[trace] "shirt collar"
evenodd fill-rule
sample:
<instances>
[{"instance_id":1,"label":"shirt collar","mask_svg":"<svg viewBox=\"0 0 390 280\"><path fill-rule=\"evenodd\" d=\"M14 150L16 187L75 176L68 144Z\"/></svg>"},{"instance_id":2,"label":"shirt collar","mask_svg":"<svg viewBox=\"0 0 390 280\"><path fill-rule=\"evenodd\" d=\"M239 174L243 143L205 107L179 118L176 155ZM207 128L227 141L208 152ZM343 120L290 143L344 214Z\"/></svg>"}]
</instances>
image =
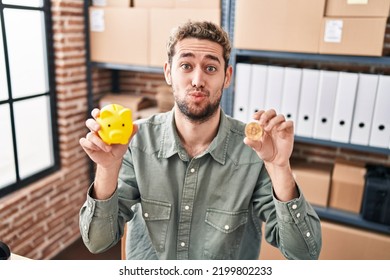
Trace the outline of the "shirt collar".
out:
<instances>
[{"instance_id":1,"label":"shirt collar","mask_svg":"<svg viewBox=\"0 0 390 280\"><path fill-rule=\"evenodd\" d=\"M161 158L168 158L177 153L178 153L180 158L187 161L189 160L188 156L181 144L178 136L174 119L174 108L167 114L167 118L163 126L163 134L160 148L158 156ZM229 140L230 138L230 128L231 124L221 108L221 113L220 122L217 135L212 141L204 154L208 153L218 162L223 165L225 164Z\"/></svg>"}]
</instances>

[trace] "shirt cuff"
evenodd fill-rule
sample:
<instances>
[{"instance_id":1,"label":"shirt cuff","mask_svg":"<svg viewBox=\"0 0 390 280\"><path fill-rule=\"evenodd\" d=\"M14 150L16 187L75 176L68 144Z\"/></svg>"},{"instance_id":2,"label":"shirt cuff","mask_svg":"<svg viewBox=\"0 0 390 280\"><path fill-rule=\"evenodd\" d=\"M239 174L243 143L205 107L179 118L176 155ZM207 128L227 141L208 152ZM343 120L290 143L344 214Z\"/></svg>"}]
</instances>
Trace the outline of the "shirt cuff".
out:
<instances>
[{"instance_id":1,"label":"shirt cuff","mask_svg":"<svg viewBox=\"0 0 390 280\"><path fill-rule=\"evenodd\" d=\"M118 197L117 188L110 198L103 200L96 199L92 197L92 191L94 186L93 182L88 190L87 195L87 206L89 211L96 217L106 218L117 214L118 212Z\"/></svg>"},{"instance_id":2,"label":"shirt cuff","mask_svg":"<svg viewBox=\"0 0 390 280\"><path fill-rule=\"evenodd\" d=\"M303 220L303 219L307 214L306 201L299 187L300 186L297 186L298 192L298 197L289 201L285 202L283 202L279 200L274 196L273 195L274 204L275 202L276 212L278 217L281 221L289 223L298 223Z\"/></svg>"}]
</instances>

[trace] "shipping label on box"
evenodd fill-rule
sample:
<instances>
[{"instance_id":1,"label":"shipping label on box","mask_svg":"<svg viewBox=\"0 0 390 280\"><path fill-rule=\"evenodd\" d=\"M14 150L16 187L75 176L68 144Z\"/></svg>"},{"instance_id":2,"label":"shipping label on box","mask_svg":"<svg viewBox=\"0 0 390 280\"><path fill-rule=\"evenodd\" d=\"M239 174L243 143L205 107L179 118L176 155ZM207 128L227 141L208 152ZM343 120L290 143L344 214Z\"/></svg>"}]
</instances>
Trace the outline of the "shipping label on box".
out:
<instances>
[{"instance_id":1,"label":"shipping label on box","mask_svg":"<svg viewBox=\"0 0 390 280\"><path fill-rule=\"evenodd\" d=\"M102 32L105 30L104 11L103 9L93 9L95 10L91 10L90 17L90 31L93 32Z\"/></svg>"},{"instance_id":2,"label":"shipping label on box","mask_svg":"<svg viewBox=\"0 0 390 280\"><path fill-rule=\"evenodd\" d=\"M100 7L105 6L107 5L106 0L93 0L92 3L94 6L102 6Z\"/></svg>"},{"instance_id":3,"label":"shipping label on box","mask_svg":"<svg viewBox=\"0 0 390 280\"><path fill-rule=\"evenodd\" d=\"M100 7L104 7L108 6L115 7L123 7L125 8L130 7L131 1L132 0L93 0L92 3L93 6Z\"/></svg>"},{"instance_id":4,"label":"shipping label on box","mask_svg":"<svg viewBox=\"0 0 390 280\"><path fill-rule=\"evenodd\" d=\"M325 42L340 43L342 38L342 34L343 22L342 20L327 20L325 24L324 41Z\"/></svg>"}]
</instances>

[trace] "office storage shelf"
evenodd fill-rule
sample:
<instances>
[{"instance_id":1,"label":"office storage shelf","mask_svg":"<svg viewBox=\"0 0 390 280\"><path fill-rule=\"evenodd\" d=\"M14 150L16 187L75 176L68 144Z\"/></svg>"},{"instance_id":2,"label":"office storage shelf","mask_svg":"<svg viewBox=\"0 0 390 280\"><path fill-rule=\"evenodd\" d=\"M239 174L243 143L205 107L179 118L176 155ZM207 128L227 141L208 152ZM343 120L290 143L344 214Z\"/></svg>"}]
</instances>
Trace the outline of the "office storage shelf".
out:
<instances>
[{"instance_id":1,"label":"office storage shelf","mask_svg":"<svg viewBox=\"0 0 390 280\"><path fill-rule=\"evenodd\" d=\"M360 215L350 212L317 206L313 206L313 207L321 220L323 219L359 228L374 231L379 233L390 234L390 225L387 225L373 222L366 220Z\"/></svg>"},{"instance_id":2,"label":"office storage shelf","mask_svg":"<svg viewBox=\"0 0 390 280\"><path fill-rule=\"evenodd\" d=\"M233 67L237 63L241 62L248 63L263 63L269 65L280 65L284 61L288 65L294 64L298 65L303 64L316 66L317 63L325 63L334 65L339 64L345 65L346 64L364 66L368 68L374 67L378 69L390 67L390 56L375 57L361 56L328 55L320 54L300 53L296 53L272 51L233 49ZM348 143L344 143L305 137L296 136L295 141L333 147L339 147L359 151L383 154L390 154L390 148L382 148ZM230 94L231 104L234 104L234 90L232 86ZM232 112L232 105L228 109L231 114Z\"/></svg>"},{"instance_id":3,"label":"office storage shelf","mask_svg":"<svg viewBox=\"0 0 390 280\"><path fill-rule=\"evenodd\" d=\"M249 63L255 63L267 65L294 65L303 68L308 65L321 69L321 65L346 65L361 66L372 73L380 73L382 68L388 68L390 65L390 56L377 57L355 56L330 55L303 53L296 53L272 51L237 49L233 49L232 54L232 64L234 69L238 62ZM369 221L363 219L361 215L331 208L314 206L314 208L321 220L323 219L337 223L379 233L390 234L390 226ZM357 151L379 154L390 155L390 148L383 148L345 143L300 136L295 136L295 141L301 143L305 143L338 148L342 148ZM231 86L227 95L229 99L228 106L231 106L227 109L231 114L233 111L234 97L234 86Z\"/></svg>"},{"instance_id":4,"label":"office storage shelf","mask_svg":"<svg viewBox=\"0 0 390 280\"><path fill-rule=\"evenodd\" d=\"M390 155L390 149L386 148L381 148L362 145L359 145L348 143L337 142L328 140L324 140L306 137L299 136L295 136L295 141L303 143L306 143L318 145L333 147L342 148L358 151L368 152L370 153L385 154Z\"/></svg>"},{"instance_id":5,"label":"office storage shelf","mask_svg":"<svg viewBox=\"0 0 390 280\"><path fill-rule=\"evenodd\" d=\"M285 52L277 51L254 50L235 48L232 49L231 63L235 74L236 63L250 63L268 65L282 65L300 68L329 69L351 71L358 71L377 74L386 73L390 66L390 56L375 57L367 56L335 55L308 53ZM342 211L337 209L320 207L315 206L314 208L321 219L325 219L332 222L380 233L390 234L390 226L376 223L365 220L359 214ZM390 149L330 141L298 136L295 136L295 141L301 143L306 143L330 147L342 148L357 151L388 155L390 154ZM233 83L224 94L222 101L224 111L233 116L233 109L235 96L234 83L234 77L232 78ZM230 27L229 34L231 39L234 40L234 26L235 18L236 0L230 0Z\"/></svg>"},{"instance_id":6,"label":"office storage shelf","mask_svg":"<svg viewBox=\"0 0 390 280\"><path fill-rule=\"evenodd\" d=\"M163 67L140 66L136 65L120 64L109 63L95 62L91 62L90 65L92 67L102 69L116 70L133 71L137 72L156 73L163 73Z\"/></svg>"},{"instance_id":7,"label":"office storage shelf","mask_svg":"<svg viewBox=\"0 0 390 280\"><path fill-rule=\"evenodd\" d=\"M299 62L299 61L306 62L315 62L338 63L360 65L366 66L367 65L379 67L388 67L390 64L390 56L375 57L365 56L358 56L336 55L317 54L307 53L301 53L283 52L271 51L251 50L239 49L235 49L233 53L237 56L236 60L239 61L245 58L253 58L274 59L272 60L280 59Z\"/></svg>"}]
</instances>

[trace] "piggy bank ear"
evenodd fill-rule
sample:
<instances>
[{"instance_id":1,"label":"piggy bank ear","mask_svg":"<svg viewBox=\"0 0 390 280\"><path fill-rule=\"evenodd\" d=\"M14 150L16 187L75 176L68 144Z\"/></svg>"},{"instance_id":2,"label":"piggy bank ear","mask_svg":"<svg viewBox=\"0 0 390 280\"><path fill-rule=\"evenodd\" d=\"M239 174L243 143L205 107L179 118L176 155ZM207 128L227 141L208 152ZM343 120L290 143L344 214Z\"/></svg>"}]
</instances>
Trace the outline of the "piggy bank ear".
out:
<instances>
[{"instance_id":1,"label":"piggy bank ear","mask_svg":"<svg viewBox=\"0 0 390 280\"><path fill-rule=\"evenodd\" d=\"M131 111L129 109L125 108L124 110L123 108L120 112L120 114L121 118L129 120L131 120L132 116L131 115Z\"/></svg>"},{"instance_id":2,"label":"piggy bank ear","mask_svg":"<svg viewBox=\"0 0 390 280\"><path fill-rule=\"evenodd\" d=\"M100 113L100 118L107 118L112 116L113 114L111 111L107 110L102 110Z\"/></svg>"}]
</instances>

